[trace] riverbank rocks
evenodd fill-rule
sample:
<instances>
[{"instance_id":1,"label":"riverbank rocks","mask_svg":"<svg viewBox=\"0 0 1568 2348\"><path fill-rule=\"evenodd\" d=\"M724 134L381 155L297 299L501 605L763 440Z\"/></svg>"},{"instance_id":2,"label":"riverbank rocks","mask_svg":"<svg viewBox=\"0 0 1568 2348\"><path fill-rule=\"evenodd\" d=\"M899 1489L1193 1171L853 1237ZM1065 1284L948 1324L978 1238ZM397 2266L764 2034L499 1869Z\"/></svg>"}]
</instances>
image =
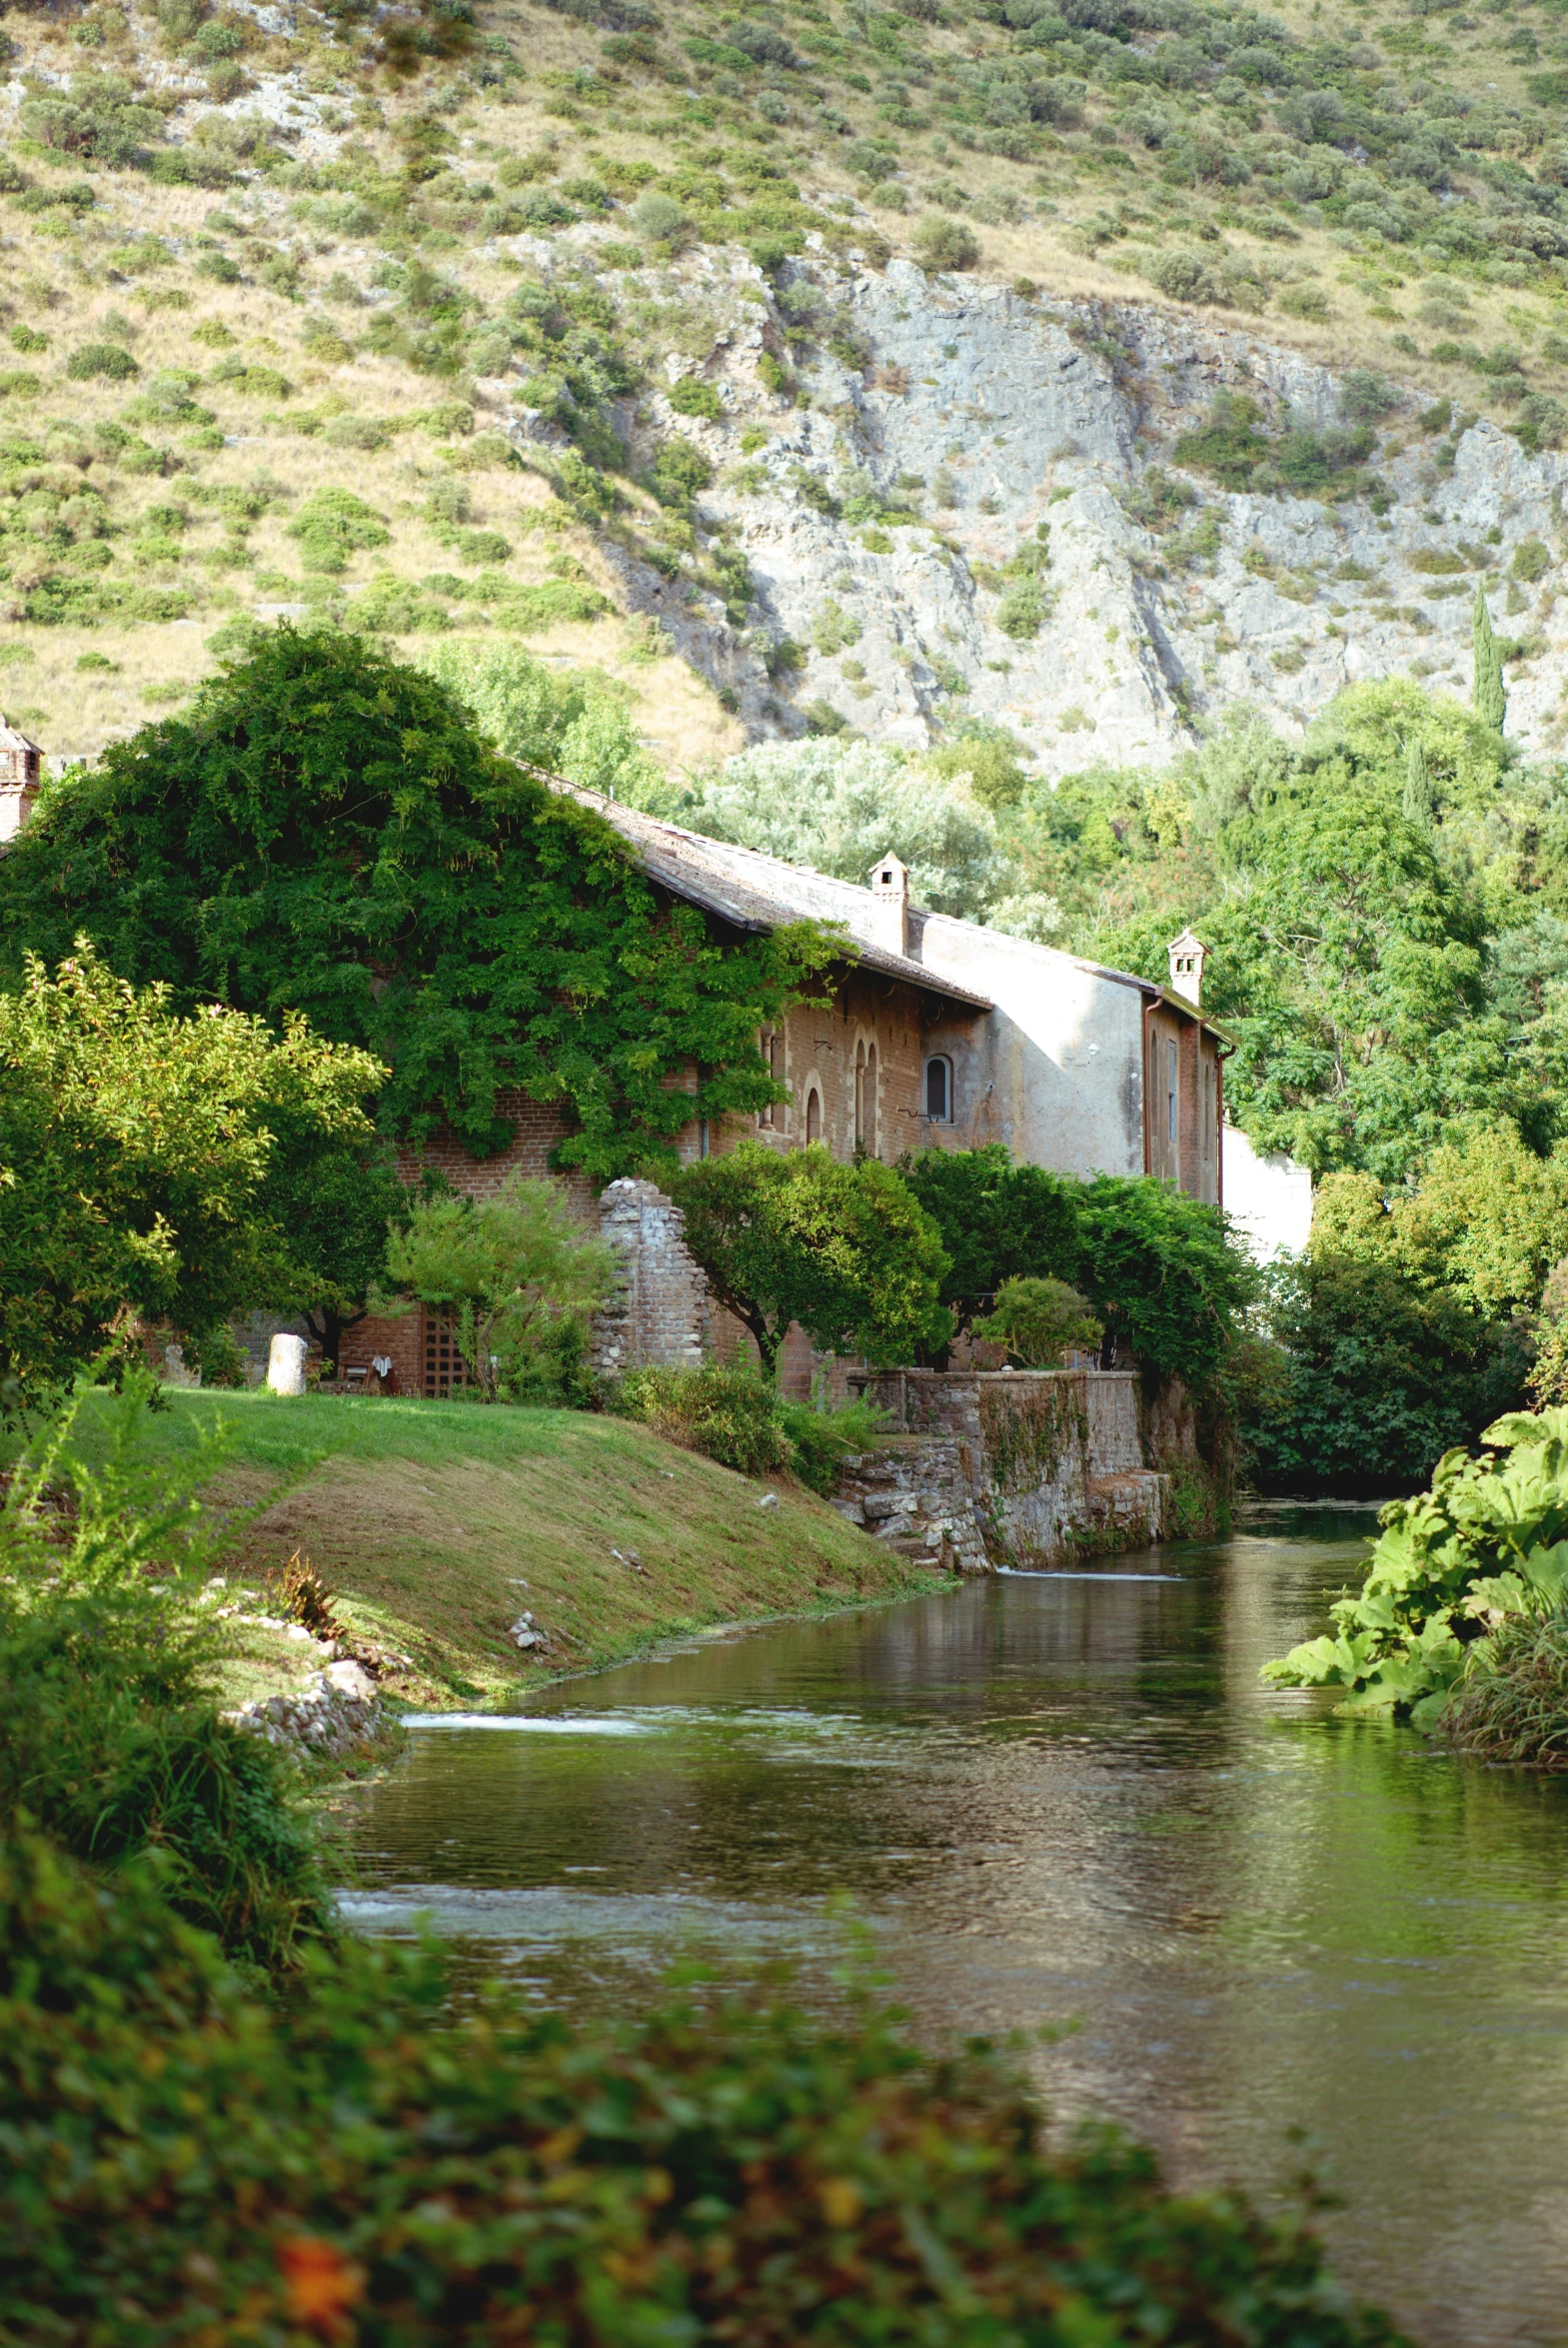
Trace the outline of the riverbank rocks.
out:
<instances>
[{"instance_id":1,"label":"riverbank rocks","mask_svg":"<svg viewBox=\"0 0 1568 2348\"><path fill-rule=\"evenodd\" d=\"M361 1662L345 1657L312 1676L303 1688L253 1700L220 1716L227 1722L265 1736L269 1742L326 1760L345 1760L360 1754L386 1734L392 1724L379 1700L376 1681Z\"/></svg>"},{"instance_id":2,"label":"riverbank rocks","mask_svg":"<svg viewBox=\"0 0 1568 2348\"><path fill-rule=\"evenodd\" d=\"M957 1439L905 1437L841 1461L835 1504L848 1519L903 1553L953 1572L981 1574L991 1569L982 1527L974 1505L967 1467Z\"/></svg>"}]
</instances>

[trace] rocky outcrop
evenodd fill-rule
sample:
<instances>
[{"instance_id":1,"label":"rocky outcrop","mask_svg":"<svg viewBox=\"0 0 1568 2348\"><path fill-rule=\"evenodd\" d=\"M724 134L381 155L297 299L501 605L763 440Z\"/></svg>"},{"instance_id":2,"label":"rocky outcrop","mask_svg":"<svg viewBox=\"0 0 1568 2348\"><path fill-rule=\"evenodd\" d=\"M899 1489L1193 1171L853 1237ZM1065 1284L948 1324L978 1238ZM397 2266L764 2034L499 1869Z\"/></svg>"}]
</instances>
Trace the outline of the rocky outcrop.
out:
<instances>
[{"instance_id":1,"label":"rocky outcrop","mask_svg":"<svg viewBox=\"0 0 1568 2348\"><path fill-rule=\"evenodd\" d=\"M691 293L713 326L706 358L668 356L659 373L701 377L724 403L717 421L675 411L663 387L626 412L625 426L641 456L672 431L697 440L717 472L698 509L708 547L744 552L752 580L751 627L739 630L699 582L661 579L624 548L606 547L630 603L659 620L757 736L797 732L823 708L870 738L920 748L960 716L1004 724L1052 777L1098 760L1160 764L1191 739L1194 725L1237 699L1261 702L1284 731L1298 730L1346 683L1409 671L1463 695L1471 684L1471 593L1484 579L1498 629L1526 647L1510 671L1510 733L1535 750L1556 746L1563 649L1553 612L1568 454L1534 454L1487 420L1445 435L1413 392L1381 418L1358 494L1341 500L1224 490L1205 472L1176 468L1172 450L1226 390L1255 400L1267 432L1340 425L1344 386L1325 370L1242 331L1147 304L1088 305L894 263L875 271L817 250L791 264L776 287L740 255L695 257ZM802 356L794 404L764 381L789 326L815 309L821 324ZM1031 635L1008 568L1041 551L1039 632ZM1545 572L1515 578L1511 559L1525 540L1548 550ZM1196 503L1161 501L1160 473Z\"/></svg>"}]
</instances>

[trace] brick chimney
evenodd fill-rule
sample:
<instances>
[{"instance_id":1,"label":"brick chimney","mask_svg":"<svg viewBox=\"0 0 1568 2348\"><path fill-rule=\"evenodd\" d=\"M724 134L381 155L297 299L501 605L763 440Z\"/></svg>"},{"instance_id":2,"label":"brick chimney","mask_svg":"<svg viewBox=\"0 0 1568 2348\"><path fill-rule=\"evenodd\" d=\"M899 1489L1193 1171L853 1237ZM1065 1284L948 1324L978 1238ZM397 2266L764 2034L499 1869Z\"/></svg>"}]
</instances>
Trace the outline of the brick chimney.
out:
<instances>
[{"instance_id":1,"label":"brick chimney","mask_svg":"<svg viewBox=\"0 0 1568 2348\"><path fill-rule=\"evenodd\" d=\"M0 716L0 848L15 838L31 814L41 780L42 754L38 747Z\"/></svg>"},{"instance_id":2,"label":"brick chimney","mask_svg":"<svg viewBox=\"0 0 1568 2348\"><path fill-rule=\"evenodd\" d=\"M1189 928L1184 928L1180 935L1169 943L1167 949L1170 990L1196 1009L1200 1008L1203 967L1208 950Z\"/></svg>"},{"instance_id":3,"label":"brick chimney","mask_svg":"<svg viewBox=\"0 0 1568 2348\"><path fill-rule=\"evenodd\" d=\"M901 956L907 956L908 872L896 857L888 854L872 867L868 877L871 900L869 931L874 944Z\"/></svg>"}]
</instances>

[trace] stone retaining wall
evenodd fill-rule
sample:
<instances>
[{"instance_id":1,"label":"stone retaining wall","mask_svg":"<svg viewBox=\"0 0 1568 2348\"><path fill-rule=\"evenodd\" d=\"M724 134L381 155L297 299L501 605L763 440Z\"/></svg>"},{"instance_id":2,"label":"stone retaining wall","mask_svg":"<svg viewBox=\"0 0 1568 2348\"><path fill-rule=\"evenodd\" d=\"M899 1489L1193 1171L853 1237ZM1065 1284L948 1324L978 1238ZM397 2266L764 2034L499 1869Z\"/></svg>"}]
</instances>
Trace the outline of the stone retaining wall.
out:
<instances>
[{"instance_id":1,"label":"stone retaining wall","mask_svg":"<svg viewBox=\"0 0 1568 2348\"><path fill-rule=\"evenodd\" d=\"M1147 1545L1163 1536L1168 1478L1144 1465L1134 1373L1077 1369L1033 1372L946 1372L907 1370L884 1373L867 1391L898 1429L876 1448L843 1461L835 1504L875 1537L960 1572L1059 1564L1078 1556Z\"/></svg>"}]
</instances>

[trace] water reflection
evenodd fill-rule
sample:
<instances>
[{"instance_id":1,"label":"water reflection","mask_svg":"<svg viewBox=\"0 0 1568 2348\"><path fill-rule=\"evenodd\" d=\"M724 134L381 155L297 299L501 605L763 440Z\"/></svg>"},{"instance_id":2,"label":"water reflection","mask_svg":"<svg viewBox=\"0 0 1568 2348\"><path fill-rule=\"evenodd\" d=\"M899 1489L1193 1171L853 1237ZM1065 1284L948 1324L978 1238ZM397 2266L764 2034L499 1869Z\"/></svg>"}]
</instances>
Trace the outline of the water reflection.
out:
<instances>
[{"instance_id":1,"label":"water reflection","mask_svg":"<svg viewBox=\"0 0 1568 2348\"><path fill-rule=\"evenodd\" d=\"M526 1734L449 1724L417 1732L409 1761L361 1800L356 1829L364 1885L351 1905L370 1925L403 1930L419 1905L554 1996L594 2003L635 1995L692 1931L741 1955L791 1951L824 1998L835 1941L823 1906L845 1888L868 1917L922 2028L958 2033L1077 2018L1078 2031L1037 2058L1056 2109L1113 2111L1159 2142L1181 2177L1237 2176L1264 2190L1294 2161L1286 2131L1305 2128L1349 2205L1331 2224L1342 2266L1435 2344L1548 2343L1568 2339L1568 1976L1564 1956L1568 1789L1450 1763L1411 1734L1327 1719L1317 1696L1261 1687L1257 1663L1308 1631L1354 1566L1366 1520L1299 1516L1261 1525L1227 1543L1118 1560L1118 1577L1001 1577L897 1608L713 1643L552 1691Z\"/></svg>"}]
</instances>

